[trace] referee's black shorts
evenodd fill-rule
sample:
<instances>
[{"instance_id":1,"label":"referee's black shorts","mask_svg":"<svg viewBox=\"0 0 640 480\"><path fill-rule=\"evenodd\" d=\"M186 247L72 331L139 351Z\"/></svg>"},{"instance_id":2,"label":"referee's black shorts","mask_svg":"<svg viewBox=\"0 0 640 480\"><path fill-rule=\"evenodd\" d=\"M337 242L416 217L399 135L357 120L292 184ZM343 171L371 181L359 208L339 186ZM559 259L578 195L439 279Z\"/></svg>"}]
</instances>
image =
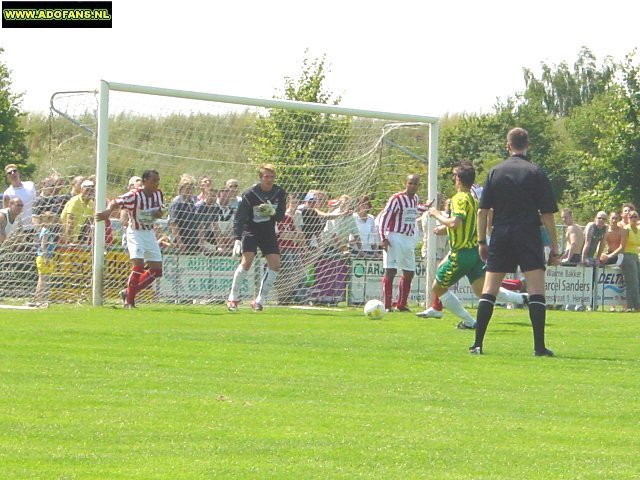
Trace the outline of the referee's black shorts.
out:
<instances>
[{"instance_id":1,"label":"referee's black shorts","mask_svg":"<svg viewBox=\"0 0 640 480\"><path fill-rule=\"evenodd\" d=\"M544 253L540 226L527 224L495 225L491 235L486 267L486 271L501 273L515 272L518 266L524 272L541 269L545 269Z\"/></svg>"},{"instance_id":2,"label":"referee's black shorts","mask_svg":"<svg viewBox=\"0 0 640 480\"><path fill-rule=\"evenodd\" d=\"M255 235L246 231L242 239L242 252L250 252L257 253L258 247L264 256L271 254L280 254L276 233L275 235L275 229L273 234L259 235Z\"/></svg>"}]
</instances>

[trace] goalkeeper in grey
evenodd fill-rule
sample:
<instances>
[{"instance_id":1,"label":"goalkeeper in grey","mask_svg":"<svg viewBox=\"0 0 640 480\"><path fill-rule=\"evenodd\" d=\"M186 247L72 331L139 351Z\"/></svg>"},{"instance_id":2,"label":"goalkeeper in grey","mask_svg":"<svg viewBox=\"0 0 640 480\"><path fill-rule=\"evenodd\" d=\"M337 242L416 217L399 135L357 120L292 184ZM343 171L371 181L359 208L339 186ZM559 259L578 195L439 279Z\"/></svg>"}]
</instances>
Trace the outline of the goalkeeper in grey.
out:
<instances>
[{"instance_id":1,"label":"goalkeeper in grey","mask_svg":"<svg viewBox=\"0 0 640 480\"><path fill-rule=\"evenodd\" d=\"M241 261L234 274L232 286L227 302L227 306L230 311L236 311L243 286L246 282L246 276L254 261L258 248L266 260L267 266L263 274L258 294L250 305L255 311L261 311L274 284L280 270L280 254L275 224L284 218L286 209L287 194L285 190L275 184L276 174L275 166L268 164L262 164L259 170L259 176L260 182L254 185L243 193L240 200L234 221L233 230L235 241L233 251L234 256L241 256Z\"/></svg>"}]
</instances>

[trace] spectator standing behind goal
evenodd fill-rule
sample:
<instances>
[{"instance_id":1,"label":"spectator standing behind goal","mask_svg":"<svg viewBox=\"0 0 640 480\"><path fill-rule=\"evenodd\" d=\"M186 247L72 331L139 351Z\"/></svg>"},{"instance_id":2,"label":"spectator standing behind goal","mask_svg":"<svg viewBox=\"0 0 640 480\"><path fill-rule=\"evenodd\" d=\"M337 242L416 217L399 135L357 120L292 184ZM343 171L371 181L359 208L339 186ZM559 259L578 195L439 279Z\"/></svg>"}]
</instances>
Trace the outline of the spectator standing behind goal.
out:
<instances>
[{"instance_id":1,"label":"spectator standing behind goal","mask_svg":"<svg viewBox=\"0 0 640 480\"><path fill-rule=\"evenodd\" d=\"M277 225L279 246L281 254L281 269L287 273L287 276L279 275L274 285L277 295L279 305L288 305L300 300L300 295L305 277L305 270L302 258L302 254L304 247L304 237L302 233L295 225L294 218L298 204L298 198L293 194L289 194L287 201L287 209L284 218Z\"/></svg>"},{"instance_id":2,"label":"spectator standing behind goal","mask_svg":"<svg viewBox=\"0 0 640 480\"><path fill-rule=\"evenodd\" d=\"M362 195L358 199L356 211L352 215L358 231L358 236L360 241L359 246L354 235L350 236L349 241L352 255L360 257L372 257L380 251L378 247L379 241L377 231L375 224L375 218L370 213L372 207L370 197L366 195Z\"/></svg>"},{"instance_id":3,"label":"spectator standing behind goal","mask_svg":"<svg viewBox=\"0 0 640 480\"><path fill-rule=\"evenodd\" d=\"M230 193L229 205L232 209L237 210L241 198L238 194L239 190L239 180L232 178L225 181L225 188L229 189Z\"/></svg>"},{"instance_id":4,"label":"spectator standing behind goal","mask_svg":"<svg viewBox=\"0 0 640 480\"><path fill-rule=\"evenodd\" d=\"M605 236L606 247L606 252L601 254L600 259L601 264L606 265L610 265L618 263L619 255L622 250L620 247L622 240L622 233L623 229L618 225L622 218L615 210L609 214L609 224L607 228Z\"/></svg>"},{"instance_id":5,"label":"spectator standing behind goal","mask_svg":"<svg viewBox=\"0 0 640 480\"><path fill-rule=\"evenodd\" d=\"M150 286L155 279L162 277L162 256L156 237L153 223L163 215L164 201L163 192L159 190L160 176L156 170L147 170L142 175L142 188L130 191L117 198L110 201L106 210L95 214L95 221L106 221L110 216L112 211L117 207L126 208L129 212L130 221L127 230L127 246L132 266L132 270L126 288L120 292L124 308L134 308L137 293ZM145 271L145 262L148 267Z\"/></svg>"},{"instance_id":6,"label":"spectator standing behind goal","mask_svg":"<svg viewBox=\"0 0 640 480\"><path fill-rule=\"evenodd\" d=\"M199 225L196 218L195 199L196 198L193 194L195 187L195 177L186 174L181 176L179 183L178 191L179 195L174 198L169 207L169 223L173 237L173 242L179 250L179 253L192 254L197 253L199 237Z\"/></svg>"},{"instance_id":7,"label":"spectator standing behind goal","mask_svg":"<svg viewBox=\"0 0 640 480\"><path fill-rule=\"evenodd\" d=\"M391 196L379 216L378 222L379 234L383 251L383 266L384 270L383 283L383 292L385 308L388 312L392 310L392 295L393 281L399 268L403 271L400 281L398 298L396 310L400 312L411 312L407 306L408 298L416 267L415 250L419 237L417 233L417 219L429 206L419 205L419 198L417 194L420 182L419 175L411 174L406 177L405 190Z\"/></svg>"},{"instance_id":8,"label":"spectator standing behind goal","mask_svg":"<svg viewBox=\"0 0 640 480\"><path fill-rule=\"evenodd\" d=\"M606 243L604 239L607 231L607 214L603 211L598 211L594 221L587 224L584 233L585 240L582 254L581 263L588 266L599 266L600 262L600 257L604 249Z\"/></svg>"},{"instance_id":9,"label":"spectator standing behind goal","mask_svg":"<svg viewBox=\"0 0 640 480\"><path fill-rule=\"evenodd\" d=\"M629 216L631 212L636 210L635 204L631 203L624 203L622 206L621 212L622 212L621 218L618 224L621 228L625 228L630 223Z\"/></svg>"},{"instance_id":10,"label":"spectator standing behind goal","mask_svg":"<svg viewBox=\"0 0 640 480\"><path fill-rule=\"evenodd\" d=\"M571 209L566 208L562 210L561 218L566 227L567 227L565 235L566 245L564 254L561 259L561 264L574 266L580 263L584 244L584 233L582 228L574 222Z\"/></svg>"},{"instance_id":11,"label":"spectator standing behind goal","mask_svg":"<svg viewBox=\"0 0 640 480\"><path fill-rule=\"evenodd\" d=\"M49 210L41 214L39 218L39 232L37 238L37 249L36 264L38 275L38 279L35 294L35 302L36 306L44 306L48 302L50 277L56 272L56 266L54 262L54 257L56 246L56 235L53 228L57 222L57 215Z\"/></svg>"},{"instance_id":12,"label":"spectator standing behind goal","mask_svg":"<svg viewBox=\"0 0 640 480\"><path fill-rule=\"evenodd\" d=\"M282 220L285 216L287 196L285 190L275 184L276 172L275 167L270 164L263 164L259 170L260 182L251 187L242 194L234 222L234 241L233 255L241 255L242 259L234 274L232 285L227 304L229 311L236 311L238 304L242 283L255 258L259 247L267 263L267 267L262 277L258 296L251 303L251 307L257 311L263 310L263 306L280 270L280 254L276 231L276 223Z\"/></svg>"},{"instance_id":13,"label":"spectator standing behind goal","mask_svg":"<svg viewBox=\"0 0 640 480\"><path fill-rule=\"evenodd\" d=\"M628 223L622 230L621 243L616 253L623 252L623 258L621 264L625 285L626 301L626 312L635 312L640 311L640 261L638 257L638 250L640 246L640 230L638 227L639 215L635 210L631 210L627 215Z\"/></svg>"},{"instance_id":14,"label":"spectator standing behind goal","mask_svg":"<svg viewBox=\"0 0 640 480\"><path fill-rule=\"evenodd\" d=\"M19 231L22 224L22 213L24 206L23 202L20 198L14 197L8 203L8 207L0 210L0 245L6 241L11 236L14 231Z\"/></svg>"},{"instance_id":15,"label":"spectator standing behind goal","mask_svg":"<svg viewBox=\"0 0 640 480\"><path fill-rule=\"evenodd\" d=\"M469 349L469 353L478 355L483 353L483 340L490 321L501 282L507 272L515 272L518 265L526 278L529 297L529 314L534 336L534 352L536 356L554 356L553 352L545 347L546 304L545 295L545 264L540 225L541 218L548 231L551 240L550 263L559 264L554 217L558 209L547 175L537 166L532 163L525 157L530 143L527 131L521 128L514 128L507 134L507 148L511 156L492 169L488 176L479 205L477 230L480 258L487 263L484 285L478 307L474 344ZM489 209L493 209L493 227L490 245L486 241L487 220Z\"/></svg>"},{"instance_id":16,"label":"spectator standing behind goal","mask_svg":"<svg viewBox=\"0 0 640 480\"><path fill-rule=\"evenodd\" d=\"M42 181L40 192L40 196L36 198L33 204L32 214L33 214L32 220L34 224L39 225L39 217L46 212L50 212L59 217L65 205L71 197L66 194L61 193L64 183L64 179L57 174L53 174ZM60 232L59 224L50 226L56 234Z\"/></svg>"},{"instance_id":17,"label":"spectator standing behind goal","mask_svg":"<svg viewBox=\"0 0 640 480\"><path fill-rule=\"evenodd\" d=\"M36 188L33 182L29 181L22 181L20 172L16 164L9 164L4 167L5 173L9 186L4 192L3 197L3 208L9 207L9 201L13 198L19 198L24 205L22 216L23 229L32 231L32 208L37 196Z\"/></svg>"},{"instance_id":18,"label":"spectator standing behind goal","mask_svg":"<svg viewBox=\"0 0 640 480\"><path fill-rule=\"evenodd\" d=\"M223 187L218 193L217 199L216 203L219 209L219 218L215 230L217 235L216 242L218 248L218 252L222 254L231 254L233 249L234 240L233 235L233 224L237 207L233 208L230 203L232 199L236 198L228 187Z\"/></svg>"},{"instance_id":19,"label":"spectator standing behind goal","mask_svg":"<svg viewBox=\"0 0 640 480\"><path fill-rule=\"evenodd\" d=\"M81 190L81 185L85 178L84 176L79 175L77 176L76 176L72 179L70 191L68 195L68 199L72 198L72 197L80 194Z\"/></svg>"},{"instance_id":20,"label":"spectator standing behind goal","mask_svg":"<svg viewBox=\"0 0 640 480\"><path fill-rule=\"evenodd\" d=\"M220 209L216 202L218 191L209 187L204 193L204 198L195 204L195 218L197 222L199 234L199 246L203 253L208 254L213 254L217 251L218 224L220 216Z\"/></svg>"},{"instance_id":21,"label":"spectator standing behind goal","mask_svg":"<svg viewBox=\"0 0 640 480\"><path fill-rule=\"evenodd\" d=\"M207 193L211 188L212 183L211 178L207 175L202 175L199 180L200 189L200 193L196 196L196 203L200 201L204 201L206 197Z\"/></svg>"},{"instance_id":22,"label":"spectator standing behind goal","mask_svg":"<svg viewBox=\"0 0 640 480\"><path fill-rule=\"evenodd\" d=\"M330 214L324 228L322 236L322 254L315 265L315 281L313 289L316 304L336 305L345 298L348 267L349 237L353 237L353 243L359 250L360 244L359 233L353 218L353 207L351 198L343 194L334 204L335 208Z\"/></svg>"},{"instance_id":23,"label":"spectator standing behind goal","mask_svg":"<svg viewBox=\"0 0 640 480\"><path fill-rule=\"evenodd\" d=\"M66 204L61 214L62 233L64 242L70 244L88 244L90 240L89 230L85 227L91 219L94 213L94 200L95 186L93 181L89 180L84 180L81 185L81 193L71 198Z\"/></svg>"}]
</instances>

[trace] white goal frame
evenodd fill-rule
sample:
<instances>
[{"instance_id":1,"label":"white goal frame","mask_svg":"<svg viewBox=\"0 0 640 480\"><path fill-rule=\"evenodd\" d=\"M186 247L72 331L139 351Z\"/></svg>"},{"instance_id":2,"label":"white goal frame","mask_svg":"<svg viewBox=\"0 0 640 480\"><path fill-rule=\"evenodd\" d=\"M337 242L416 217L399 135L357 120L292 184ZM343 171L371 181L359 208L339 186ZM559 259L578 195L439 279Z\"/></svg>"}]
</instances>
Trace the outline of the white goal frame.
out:
<instances>
[{"instance_id":1,"label":"white goal frame","mask_svg":"<svg viewBox=\"0 0 640 480\"><path fill-rule=\"evenodd\" d=\"M438 151L439 117L413 114L356 109L333 105L284 100L251 98L172 89L110 82L101 79L99 93L96 170L96 211L103 209L106 201L109 127L109 100L111 91L115 91L232 104L258 107L287 109L297 111L307 111L328 114L356 116L370 118L409 122L420 122L429 124L428 176L427 187L427 200L435 199L437 195ZM105 240L105 222L96 222L93 241L92 305L101 306L103 302L103 283ZM429 291L435 272L435 236L433 232L434 220L430 218L426 235L427 244L426 271L426 299L430 298Z\"/></svg>"}]
</instances>

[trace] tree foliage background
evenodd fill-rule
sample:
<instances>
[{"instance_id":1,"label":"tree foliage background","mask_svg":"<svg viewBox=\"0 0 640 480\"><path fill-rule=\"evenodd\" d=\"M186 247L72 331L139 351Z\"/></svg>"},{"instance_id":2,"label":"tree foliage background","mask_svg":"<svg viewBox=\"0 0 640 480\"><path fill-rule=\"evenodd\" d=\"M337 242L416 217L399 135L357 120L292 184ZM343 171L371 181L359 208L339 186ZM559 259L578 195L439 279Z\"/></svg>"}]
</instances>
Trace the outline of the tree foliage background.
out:
<instances>
[{"instance_id":1,"label":"tree foliage background","mask_svg":"<svg viewBox=\"0 0 640 480\"><path fill-rule=\"evenodd\" d=\"M311 189L326 190L327 186L332 184L338 172L339 159L349 140L350 118L315 112L278 109L270 109L269 114L258 119L256 134L253 138L255 153L255 164L270 163L277 167L279 182L289 185L293 192L301 192ZM332 98L332 94L325 89L323 83L326 77L326 58L316 59L305 58L300 76L296 79L286 77L283 98L287 100L335 105L339 104L340 97Z\"/></svg>"},{"instance_id":2,"label":"tree foliage background","mask_svg":"<svg viewBox=\"0 0 640 480\"><path fill-rule=\"evenodd\" d=\"M622 203L630 201L640 206L640 71L634 50L620 61L609 57L599 61L587 47L582 47L574 62L555 65L542 62L538 68L523 66L523 90L509 94L497 102L490 113L450 114L442 119L440 145L440 187L445 196L454 193L449 174L452 164L461 159L471 160L477 168L479 183L483 182L489 170L506 156L506 132L517 125L530 132L532 146L529 153L531 160L546 168L561 206L573 208L575 217L584 222L591 219L596 211L618 209ZM353 119L317 113L271 110L269 114L257 118L245 115L235 118L197 119L193 135L201 135L210 122L256 122L255 134L245 140L250 143L253 164L269 162L278 165L279 174L294 191L302 192L312 188L324 189L337 176L349 174L339 169L351 138ZM95 154L94 141L89 137L67 144L65 140L77 134L60 119L51 120L42 115L22 113L20 109L21 94L12 92L10 69L0 61L0 163L19 163L27 175L36 167L41 177L46 174L44 166L68 164L90 169ZM324 56L318 59L305 59L297 78L285 77L284 88L277 96L284 99L338 105L341 99L326 90L327 63ZM112 134L123 139L128 135L144 136L149 122L168 121L142 117L117 118ZM416 157L404 156L393 172L380 170L380 181L393 183L396 189L402 185L396 174L427 170ZM405 130L389 138L416 152L425 152L425 132ZM123 157L121 168L125 177L133 167ZM159 150L176 146L151 145L149 150ZM202 142L217 143L213 136ZM392 149L389 143L381 148Z\"/></svg>"},{"instance_id":3,"label":"tree foliage background","mask_svg":"<svg viewBox=\"0 0 640 480\"><path fill-rule=\"evenodd\" d=\"M35 169L35 165L28 163L28 153L26 143L26 137L27 133L23 127L22 121L24 115L21 111L21 100L22 94L14 93L12 89L11 72L7 66L0 59L0 168L12 163L19 165L23 174L27 176ZM5 50L0 48L0 56Z\"/></svg>"},{"instance_id":4,"label":"tree foliage background","mask_svg":"<svg viewBox=\"0 0 640 480\"><path fill-rule=\"evenodd\" d=\"M489 168L506 156L506 132L517 125L529 131L532 145L529 154L531 160L545 168L549 175L555 192L562 206L572 208L576 217L582 221L590 221L597 211L619 209L624 201L640 205L640 130L639 119L640 97L640 71L635 58L636 52L631 52L620 63L607 56L600 64L588 48L582 47L573 66L565 62L558 65L541 64L538 75L530 68L523 68L525 88L497 103L492 113L482 114L455 115L444 119L440 149L442 175L448 174L453 163L460 159L469 159L475 163L481 181Z\"/></svg>"}]
</instances>

